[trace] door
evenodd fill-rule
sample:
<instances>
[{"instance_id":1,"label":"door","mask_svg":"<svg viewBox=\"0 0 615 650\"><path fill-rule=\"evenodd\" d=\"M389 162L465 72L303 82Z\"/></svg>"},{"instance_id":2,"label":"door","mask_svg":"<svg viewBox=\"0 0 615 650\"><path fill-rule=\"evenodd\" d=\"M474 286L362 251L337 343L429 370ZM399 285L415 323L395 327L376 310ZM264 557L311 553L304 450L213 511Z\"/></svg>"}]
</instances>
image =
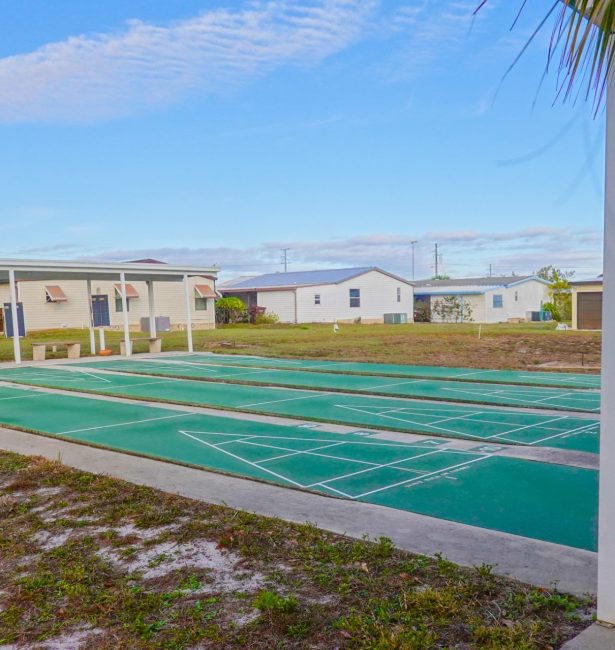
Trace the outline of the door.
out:
<instances>
[{"instance_id":1,"label":"door","mask_svg":"<svg viewBox=\"0 0 615 650\"><path fill-rule=\"evenodd\" d=\"M597 330L602 329L602 292L579 292L577 295L577 329Z\"/></svg>"},{"instance_id":2,"label":"door","mask_svg":"<svg viewBox=\"0 0 615 650\"><path fill-rule=\"evenodd\" d=\"M5 330L5 335L8 339L13 336L13 327L11 303L5 303L4 306ZM25 337L25 325L23 307L23 305L20 301L17 305L18 332L20 337Z\"/></svg>"},{"instance_id":3,"label":"door","mask_svg":"<svg viewBox=\"0 0 615 650\"><path fill-rule=\"evenodd\" d=\"M92 310L93 326L97 327L110 326L110 321L108 295L94 295L91 297L92 303Z\"/></svg>"}]
</instances>

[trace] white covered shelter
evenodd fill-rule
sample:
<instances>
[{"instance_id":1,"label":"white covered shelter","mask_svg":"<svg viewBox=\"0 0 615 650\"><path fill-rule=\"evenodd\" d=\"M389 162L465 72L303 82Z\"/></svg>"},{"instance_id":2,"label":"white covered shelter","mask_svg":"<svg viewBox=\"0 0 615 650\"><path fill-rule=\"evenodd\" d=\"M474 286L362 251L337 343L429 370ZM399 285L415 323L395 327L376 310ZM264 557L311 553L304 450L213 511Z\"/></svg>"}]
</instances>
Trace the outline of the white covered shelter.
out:
<instances>
[{"instance_id":1,"label":"white covered shelter","mask_svg":"<svg viewBox=\"0 0 615 650\"><path fill-rule=\"evenodd\" d=\"M134 289L131 283L144 282L147 288L148 312L150 337L156 337L156 314L154 283L178 283L184 296L185 316L188 350L193 351L192 333L193 325L192 305L197 287L200 295L215 296L214 290L208 291L200 278L208 278L215 282L219 270L214 267L168 265L149 261L118 263L40 260L0 259L0 284L8 285L15 363L22 363L19 342L18 304L18 283L29 281L49 282L45 286L48 301L64 302L66 297L59 283L63 281L84 281L83 302L89 307L90 351L95 352L94 324L92 313L92 282L113 282L122 306L122 316L126 356L131 354L128 300Z\"/></svg>"}]
</instances>

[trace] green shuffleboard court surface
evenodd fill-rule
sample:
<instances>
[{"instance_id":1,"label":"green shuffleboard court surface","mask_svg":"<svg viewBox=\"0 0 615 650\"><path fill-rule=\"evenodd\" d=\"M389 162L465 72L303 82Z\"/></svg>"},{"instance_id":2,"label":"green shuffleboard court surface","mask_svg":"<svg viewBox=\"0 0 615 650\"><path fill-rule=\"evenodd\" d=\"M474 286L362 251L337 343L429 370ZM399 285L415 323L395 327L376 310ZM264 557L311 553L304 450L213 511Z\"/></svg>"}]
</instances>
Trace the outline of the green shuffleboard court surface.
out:
<instances>
[{"instance_id":1,"label":"green shuffleboard court surface","mask_svg":"<svg viewBox=\"0 0 615 650\"><path fill-rule=\"evenodd\" d=\"M599 423L597 419L569 414L542 414L519 411L422 401L258 386L123 374L98 373L80 365L39 368L33 366L0 371L0 379L19 383L156 401L195 405L379 429L387 429L439 436L503 443L553 447L598 453Z\"/></svg>"},{"instance_id":2,"label":"green shuffleboard court surface","mask_svg":"<svg viewBox=\"0 0 615 650\"><path fill-rule=\"evenodd\" d=\"M600 393L596 391L497 384L487 384L428 379L396 379L365 375L348 375L310 371L280 369L244 368L221 366L209 366L179 358L145 359L100 361L75 364L76 366L132 373L187 378L203 380L309 389L447 401L564 410L600 412Z\"/></svg>"},{"instance_id":3,"label":"green shuffleboard court surface","mask_svg":"<svg viewBox=\"0 0 615 650\"><path fill-rule=\"evenodd\" d=\"M252 356L212 354L193 354L165 358L185 360L205 365L221 365L241 367L288 369L346 374L359 374L415 378L447 379L456 381L562 387L585 389L599 389L601 384L600 375L581 373L576 373L468 368L356 362L276 358Z\"/></svg>"},{"instance_id":4,"label":"green shuffleboard court surface","mask_svg":"<svg viewBox=\"0 0 615 650\"><path fill-rule=\"evenodd\" d=\"M335 434L301 426L285 426L199 414L88 397L64 395L1 386L0 391L0 424L109 448L187 464L244 477L343 498L365 502L592 551L596 549L597 491L597 471L505 457L483 452L454 450L437 440L406 443L381 441L362 434Z\"/></svg>"}]
</instances>

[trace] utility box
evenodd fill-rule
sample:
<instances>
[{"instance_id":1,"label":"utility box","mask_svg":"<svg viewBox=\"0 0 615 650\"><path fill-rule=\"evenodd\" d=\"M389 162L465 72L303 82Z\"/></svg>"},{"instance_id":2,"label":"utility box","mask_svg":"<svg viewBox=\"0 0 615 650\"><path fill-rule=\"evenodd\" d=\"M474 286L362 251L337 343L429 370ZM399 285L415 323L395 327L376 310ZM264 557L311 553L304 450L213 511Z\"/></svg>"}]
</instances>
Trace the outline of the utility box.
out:
<instances>
[{"instance_id":1,"label":"utility box","mask_svg":"<svg viewBox=\"0 0 615 650\"><path fill-rule=\"evenodd\" d=\"M156 330L158 332L167 332L171 331L171 326L170 317L164 316L155 316ZM141 332L149 333L150 329L149 324L149 317L142 317L140 320L140 326Z\"/></svg>"},{"instance_id":2,"label":"utility box","mask_svg":"<svg viewBox=\"0 0 615 650\"><path fill-rule=\"evenodd\" d=\"M408 320L407 313L390 313L388 314L384 314L384 324L407 324Z\"/></svg>"}]
</instances>

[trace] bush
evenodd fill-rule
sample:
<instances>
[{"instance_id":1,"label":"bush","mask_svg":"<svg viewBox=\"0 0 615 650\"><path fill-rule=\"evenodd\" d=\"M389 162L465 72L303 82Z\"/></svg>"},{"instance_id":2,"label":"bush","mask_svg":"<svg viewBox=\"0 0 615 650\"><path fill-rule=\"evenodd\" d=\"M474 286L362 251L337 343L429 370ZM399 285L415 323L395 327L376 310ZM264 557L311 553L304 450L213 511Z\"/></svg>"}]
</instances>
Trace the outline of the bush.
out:
<instances>
[{"instance_id":1,"label":"bush","mask_svg":"<svg viewBox=\"0 0 615 650\"><path fill-rule=\"evenodd\" d=\"M255 314L252 322L257 325L275 324L279 322L279 318L278 315L272 312L268 312L264 312Z\"/></svg>"},{"instance_id":2,"label":"bush","mask_svg":"<svg viewBox=\"0 0 615 650\"><path fill-rule=\"evenodd\" d=\"M216 305L216 323L229 324L247 322L248 315L245 304L241 299L234 297L228 297L217 300Z\"/></svg>"}]
</instances>

